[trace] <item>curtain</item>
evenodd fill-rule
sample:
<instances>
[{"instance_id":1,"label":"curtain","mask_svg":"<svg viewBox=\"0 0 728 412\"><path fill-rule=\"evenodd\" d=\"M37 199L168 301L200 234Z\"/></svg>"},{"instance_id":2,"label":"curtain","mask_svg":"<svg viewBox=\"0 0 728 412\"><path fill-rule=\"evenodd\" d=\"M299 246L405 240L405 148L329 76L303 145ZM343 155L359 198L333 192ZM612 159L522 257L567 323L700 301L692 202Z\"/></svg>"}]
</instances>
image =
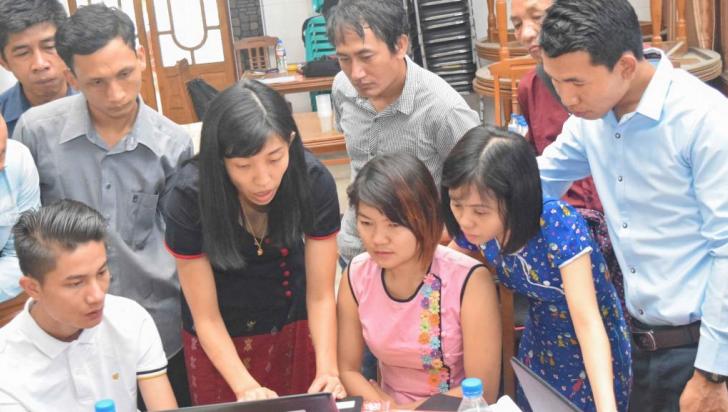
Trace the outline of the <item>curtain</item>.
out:
<instances>
[{"instance_id":1,"label":"curtain","mask_svg":"<svg viewBox=\"0 0 728 412\"><path fill-rule=\"evenodd\" d=\"M728 3L724 0L686 0L686 21L689 46L715 50L721 55L724 69L721 79L724 87L724 91L728 92ZM676 33L676 0L664 0L663 5L663 19L668 32L668 38L674 38Z\"/></svg>"},{"instance_id":2,"label":"curtain","mask_svg":"<svg viewBox=\"0 0 728 412\"><path fill-rule=\"evenodd\" d=\"M728 4L723 0L717 0L718 31L719 35L717 39L717 49L723 58L724 70L720 78L723 86L724 93L728 93L728 66L728 41Z\"/></svg>"},{"instance_id":3,"label":"curtain","mask_svg":"<svg viewBox=\"0 0 728 412\"><path fill-rule=\"evenodd\" d=\"M688 41L689 45L701 48L713 49L715 44L715 37L718 33L716 31L716 9L720 0L687 0L686 15L688 30Z\"/></svg>"},{"instance_id":4,"label":"curtain","mask_svg":"<svg viewBox=\"0 0 728 412\"><path fill-rule=\"evenodd\" d=\"M712 49L716 27L716 6L722 0L686 0L686 22L689 47L695 47ZM667 38L672 39L676 38L677 15L677 0L665 0L662 2L663 10L663 24L667 30Z\"/></svg>"}]
</instances>

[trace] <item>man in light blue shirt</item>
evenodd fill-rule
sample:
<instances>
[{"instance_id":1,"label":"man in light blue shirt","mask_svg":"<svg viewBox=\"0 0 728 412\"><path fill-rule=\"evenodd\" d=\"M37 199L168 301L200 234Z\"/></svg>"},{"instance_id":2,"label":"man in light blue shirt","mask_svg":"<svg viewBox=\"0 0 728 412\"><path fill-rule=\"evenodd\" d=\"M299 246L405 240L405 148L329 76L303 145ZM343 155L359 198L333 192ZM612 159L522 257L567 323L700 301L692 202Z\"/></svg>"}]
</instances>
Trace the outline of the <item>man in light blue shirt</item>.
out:
<instances>
[{"instance_id":1,"label":"man in light blue shirt","mask_svg":"<svg viewBox=\"0 0 728 412\"><path fill-rule=\"evenodd\" d=\"M0 115L0 327L22 309L25 295L21 293L19 280L22 275L15 251L13 238L11 230L21 213L26 210L39 207L40 201L39 179L35 164L29 150L21 143L8 139L8 132L4 119Z\"/></svg>"},{"instance_id":2,"label":"man in light blue shirt","mask_svg":"<svg viewBox=\"0 0 728 412\"><path fill-rule=\"evenodd\" d=\"M573 181L592 175L603 204L613 245L623 272L627 307L632 317L634 385L629 409L643 411L728 410L728 393L725 382L728 375L728 157L728 100L693 76L675 68L658 49L643 51L637 16L627 0L559 0L547 13L540 36L545 71L550 75L563 103L572 114L555 143L548 147L538 161L545 195L559 198Z\"/></svg>"}]
</instances>

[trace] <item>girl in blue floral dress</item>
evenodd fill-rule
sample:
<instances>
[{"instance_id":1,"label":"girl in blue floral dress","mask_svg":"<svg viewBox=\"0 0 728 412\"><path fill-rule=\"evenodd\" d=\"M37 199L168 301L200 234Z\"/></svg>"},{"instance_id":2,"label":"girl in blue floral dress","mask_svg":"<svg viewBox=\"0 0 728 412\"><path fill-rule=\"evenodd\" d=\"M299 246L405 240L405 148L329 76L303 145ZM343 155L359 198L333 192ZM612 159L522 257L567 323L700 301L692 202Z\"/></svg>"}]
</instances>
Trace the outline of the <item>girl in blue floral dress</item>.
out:
<instances>
[{"instance_id":1,"label":"girl in blue floral dress","mask_svg":"<svg viewBox=\"0 0 728 412\"><path fill-rule=\"evenodd\" d=\"M591 237L584 219L569 205L559 200L542 199L537 163L532 149L521 136L492 128L476 127L468 132L454 148L445 162L442 181L442 193L446 224L454 239L453 248L480 253L497 273L498 279L504 286L529 298L529 314L517 353L520 360L580 408L587 411L623 411L627 409L631 376L631 352L628 330L615 289L609 281L605 261ZM525 410L531 410L519 386L517 402Z\"/></svg>"}]
</instances>

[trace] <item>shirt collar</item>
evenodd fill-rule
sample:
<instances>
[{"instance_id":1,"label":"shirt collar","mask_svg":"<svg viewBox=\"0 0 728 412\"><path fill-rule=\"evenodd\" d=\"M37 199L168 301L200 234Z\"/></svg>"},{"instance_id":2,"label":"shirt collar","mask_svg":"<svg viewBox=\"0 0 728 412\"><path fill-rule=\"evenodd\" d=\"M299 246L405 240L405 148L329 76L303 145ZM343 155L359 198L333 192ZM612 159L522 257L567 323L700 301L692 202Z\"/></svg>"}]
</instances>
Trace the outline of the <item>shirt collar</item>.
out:
<instances>
[{"instance_id":1,"label":"shirt collar","mask_svg":"<svg viewBox=\"0 0 728 412\"><path fill-rule=\"evenodd\" d=\"M30 103L24 95L20 82L18 82L8 91L9 95L3 107L3 116L6 122L16 121L21 115L31 107Z\"/></svg>"},{"instance_id":2,"label":"shirt collar","mask_svg":"<svg viewBox=\"0 0 728 412\"><path fill-rule=\"evenodd\" d=\"M137 99L139 106L136 119L131 131L117 145L121 151L130 151L135 149L138 143L145 145L158 156L163 155L162 150L155 138L155 128L151 118L152 114L152 109L145 105L142 99L139 96ZM62 144L83 136L89 137L95 135L86 100L82 93L71 102L71 107L68 112L68 119L61 133L60 142Z\"/></svg>"},{"instance_id":3,"label":"shirt collar","mask_svg":"<svg viewBox=\"0 0 728 412\"><path fill-rule=\"evenodd\" d=\"M161 156L164 154L156 138L155 128L155 124L152 120L152 116L156 113L152 109L145 105L141 97L138 97L139 109L136 121L130 133L127 137L127 150L133 150L136 146L137 142L144 145L154 152L156 156Z\"/></svg>"},{"instance_id":4,"label":"shirt collar","mask_svg":"<svg viewBox=\"0 0 728 412\"><path fill-rule=\"evenodd\" d=\"M414 102L416 93L417 81L417 65L407 56L405 56L406 70L406 74L405 83L400 97L391 105L393 109L397 110L406 115L411 114L414 108Z\"/></svg>"},{"instance_id":5,"label":"shirt collar","mask_svg":"<svg viewBox=\"0 0 728 412\"><path fill-rule=\"evenodd\" d=\"M7 123L18 120L21 115L26 111L31 108L31 104L25 96L20 82L17 82L9 91L10 94L3 108L3 116ZM68 84L66 96L70 96L78 93Z\"/></svg>"},{"instance_id":6,"label":"shirt collar","mask_svg":"<svg viewBox=\"0 0 728 412\"><path fill-rule=\"evenodd\" d=\"M652 64L656 65L656 70L642 96L635 112L657 121L659 120L661 115L672 80L673 66L668 57L659 49L653 48L649 48L644 51L645 58L649 60Z\"/></svg>"},{"instance_id":7,"label":"shirt collar","mask_svg":"<svg viewBox=\"0 0 728 412\"><path fill-rule=\"evenodd\" d=\"M81 93L69 100L70 109L66 112L67 118L60 135L60 143L62 144L81 136L87 135L88 129L88 125L90 125L90 118L86 104L86 101Z\"/></svg>"},{"instance_id":8,"label":"shirt collar","mask_svg":"<svg viewBox=\"0 0 728 412\"><path fill-rule=\"evenodd\" d=\"M397 110L405 114L411 114L414 108L414 102L416 93L417 81L417 65L407 56L405 56L406 72L405 84L401 94L390 106L392 109ZM350 81L349 83L350 87L346 88L343 92L345 96L355 99L361 103L369 100L359 95L356 89Z\"/></svg>"},{"instance_id":9,"label":"shirt collar","mask_svg":"<svg viewBox=\"0 0 728 412\"><path fill-rule=\"evenodd\" d=\"M86 343L90 343L95 335L98 325L90 329L84 329L76 340L72 342L64 342L53 337L43 330L32 317L30 313L30 308L35 302L31 297L25 302L24 310L17 315L20 324L19 328L22 333L28 340L32 344L49 358L54 359L69 347L73 342Z\"/></svg>"}]
</instances>

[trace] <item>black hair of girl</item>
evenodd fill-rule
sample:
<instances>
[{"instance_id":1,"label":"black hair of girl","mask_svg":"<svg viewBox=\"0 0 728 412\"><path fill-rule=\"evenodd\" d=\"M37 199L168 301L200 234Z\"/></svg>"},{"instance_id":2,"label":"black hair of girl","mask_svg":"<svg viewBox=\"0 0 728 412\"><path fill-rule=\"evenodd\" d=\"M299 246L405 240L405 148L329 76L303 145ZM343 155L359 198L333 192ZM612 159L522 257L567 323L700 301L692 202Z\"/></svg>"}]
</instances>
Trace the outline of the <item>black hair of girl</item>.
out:
<instances>
[{"instance_id":1,"label":"black hair of girl","mask_svg":"<svg viewBox=\"0 0 728 412\"><path fill-rule=\"evenodd\" d=\"M349 202L356 210L363 203L375 208L385 215L389 221L404 226L412 232L418 244L419 257L425 261L431 261L442 234L443 227L437 187L431 174L422 161L407 153L391 153L376 156L364 165L347 190Z\"/></svg>"},{"instance_id":2,"label":"black hair of girl","mask_svg":"<svg viewBox=\"0 0 728 412\"><path fill-rule=\"evenodd\" d=\"M215 267L224 270L244 267L246 262L239 249L244 225L238 193L225 170L224 158L249 157L258 154L269 139L278 136L289 144L289 164L277 192L268 207L268 235L274 245L293 245L302 238L303 233L312 229L314 217L306 163L300 134L287 103L282 96L262 83L255 81L242 80L222 92L211 101L202 122L199 162L199 199L203 237L203 250Z\"/></svg>"},{"instance_id":3,"label":"black hair of girl","mask_svg":"<svg viewBox=\"0 0 728 412\"><path fill-rule=\"evenodd\" d=\"M456 189L471 186L477 188L482 198L491 198L497 202L507 238L500 252L506 254L514 253L526 244L528 240L537 234L540 229L540 219L543 205L541 183L535 153L530 144L520 135L490 126L477 126L467 132L454 147L445 161L443 168L441 199L445 224L452 237L463 235L450 206L449 189Z\"/></svg>"}]
</instances>

